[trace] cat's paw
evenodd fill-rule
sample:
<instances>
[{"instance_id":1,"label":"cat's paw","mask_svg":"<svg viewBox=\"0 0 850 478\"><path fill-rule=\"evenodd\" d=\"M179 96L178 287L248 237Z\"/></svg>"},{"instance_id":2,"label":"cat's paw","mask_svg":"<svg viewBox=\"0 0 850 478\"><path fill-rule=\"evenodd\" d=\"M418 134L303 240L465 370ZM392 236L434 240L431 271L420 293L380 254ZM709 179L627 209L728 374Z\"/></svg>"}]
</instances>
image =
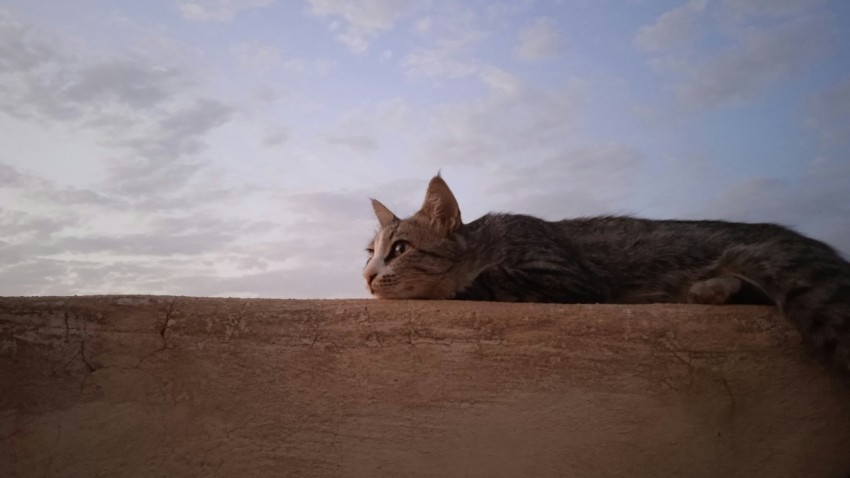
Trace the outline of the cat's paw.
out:
<instances>
[{"instance_id":1,"label":"cat's paw","mask_svg":"<svg viewBox=\"0 0 850 478\"><path fill-rule=\"evenodd\" d=\"M727 303L731 297L741 289L742 283L740 279L733 277L718 277L694 283L689 289L687 299L689 303L704 304L712 304L714 305Z\"/></svg>"}]
</instances>

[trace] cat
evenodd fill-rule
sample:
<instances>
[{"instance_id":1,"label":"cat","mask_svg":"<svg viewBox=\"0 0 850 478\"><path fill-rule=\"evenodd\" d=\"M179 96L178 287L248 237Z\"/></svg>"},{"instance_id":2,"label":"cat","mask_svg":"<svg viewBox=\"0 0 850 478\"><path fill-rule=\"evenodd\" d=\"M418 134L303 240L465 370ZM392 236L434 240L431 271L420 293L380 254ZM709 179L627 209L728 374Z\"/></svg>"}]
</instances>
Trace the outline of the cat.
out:
<instances>
[{"instance_id":1,"label":"cat","mask_svg":"<svg viewBox=\"0 0 850 478\"><path fill-rule=\"evenodd\" d=\"M367 288L378 299L445 299L564 303L691 303L712 304L735 303L774 303L797 326L808 346L823 359L850 374L850 264L828 245L778 225L686 220L652 220L620 216L580 218L552 222L526 215L491 213L464 225L456 198L439 174L430 181L421 210L403 221L376 199L371 202L380 227L367 250L369 258L363 272Z\"/></svg>"}]
</instances>

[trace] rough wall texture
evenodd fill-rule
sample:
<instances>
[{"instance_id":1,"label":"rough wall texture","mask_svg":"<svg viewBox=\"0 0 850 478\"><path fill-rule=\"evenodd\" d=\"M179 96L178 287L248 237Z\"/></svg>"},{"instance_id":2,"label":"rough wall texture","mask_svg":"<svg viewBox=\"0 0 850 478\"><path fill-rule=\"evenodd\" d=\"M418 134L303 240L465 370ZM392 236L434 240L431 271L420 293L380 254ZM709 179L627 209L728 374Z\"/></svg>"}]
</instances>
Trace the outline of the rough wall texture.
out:
<instances>
[{"instance_id":1,"label":"rough wall texture","mask_svg":"<svg viewBox=\"0 0 850 478\"><path fill-rule=\"evenodd\" d=\"M767 477L843 477L850 469L850 386L806 356L794 331L768 307L554 305L429 302L250 300L132 296L63 298L0 298L0 468L4 476L156 476L535 477L640 477L644 476Z\"/></svg>"}]
</instances>

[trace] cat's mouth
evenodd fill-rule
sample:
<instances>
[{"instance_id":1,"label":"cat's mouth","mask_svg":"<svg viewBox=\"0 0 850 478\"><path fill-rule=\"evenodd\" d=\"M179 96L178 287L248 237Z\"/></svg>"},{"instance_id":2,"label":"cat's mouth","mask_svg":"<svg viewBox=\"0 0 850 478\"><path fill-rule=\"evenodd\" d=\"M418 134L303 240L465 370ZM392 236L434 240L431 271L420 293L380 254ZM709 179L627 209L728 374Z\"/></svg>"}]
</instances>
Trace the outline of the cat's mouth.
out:
<instances>
[{"instance_id":1,"label":"cat's mouth","mask_svg":"<svg viewBox=\"0 0 850 478\"><path fill-rule=\"evenodd\" d=\"M373 284L374 281L371 281L367 279L365 282L366 282L366 287L370 294L374 297L378 299L385 299L389 298L382 294L381 291L376 288Z\"/></svg>"},{"instance_id":2,"label":"cat's mouth","mask_svg":"<svg viewBox=\"0 0 850 478\"><path fill-rule=\"evenodd\" d=\"M368 290L373 297L377 299L387 300L396 299L401 298L390 293L387 293L387 291L382 291L375 288L370 285L367 285Z\"/></svg>"}]
</instances>

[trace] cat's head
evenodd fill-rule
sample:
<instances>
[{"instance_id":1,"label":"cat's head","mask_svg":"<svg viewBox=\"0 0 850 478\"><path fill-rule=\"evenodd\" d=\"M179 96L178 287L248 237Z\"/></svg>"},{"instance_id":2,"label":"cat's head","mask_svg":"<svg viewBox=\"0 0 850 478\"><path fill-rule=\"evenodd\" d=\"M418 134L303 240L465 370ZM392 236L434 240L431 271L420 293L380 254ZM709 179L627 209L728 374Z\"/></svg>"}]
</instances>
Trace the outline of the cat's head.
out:
<instances>
[{"instance_id":1,"label":"cat's head","mask_svg":"<svg viewBox=\"0 0 850 478\"><path fill-rule=\"evenodd\" d=\"M368 248L369 258L363 272L367 288L375 297L387 299L445 299L453 297L457 291L454 269L463 254L462 240L455 233L462 227L461 214L455 198L448 186L439 175L430 180L424 202L420 210L407 219L400 219L379 201L372 199L372 205L380 226Z\"/></svg>"}]
</instances>

